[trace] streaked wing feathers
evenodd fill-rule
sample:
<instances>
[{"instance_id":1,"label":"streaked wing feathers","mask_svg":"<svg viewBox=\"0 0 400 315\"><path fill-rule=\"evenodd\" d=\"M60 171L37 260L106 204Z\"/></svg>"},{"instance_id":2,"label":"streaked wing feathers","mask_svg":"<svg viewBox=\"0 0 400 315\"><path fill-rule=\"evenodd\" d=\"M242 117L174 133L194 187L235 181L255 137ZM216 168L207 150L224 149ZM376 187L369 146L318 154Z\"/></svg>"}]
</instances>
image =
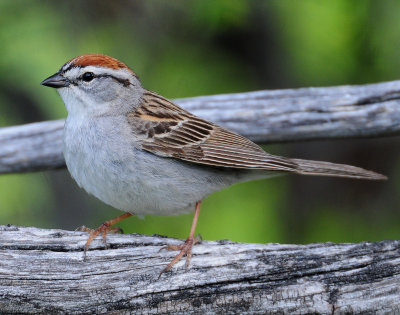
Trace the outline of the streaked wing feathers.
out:
<instances>
[{"instance_id":1,"label":"streaked wing feathers","mask_svg":"<svg viewBox=\"0 0 400 315\"><path fill-rule=\"evenodd\" d=\"M224 167L251 169L259 169L279 171L292 171L296 170L296 164L289 159L270 155L264 151L260 147L244 137L195 116L184 110L175 104L153 92L148 91L143 94L143 103L136 111L129 114L128 118L142 144L143 149L158 155L177 158L196 163Z\"/></svg>"}]
</instances>

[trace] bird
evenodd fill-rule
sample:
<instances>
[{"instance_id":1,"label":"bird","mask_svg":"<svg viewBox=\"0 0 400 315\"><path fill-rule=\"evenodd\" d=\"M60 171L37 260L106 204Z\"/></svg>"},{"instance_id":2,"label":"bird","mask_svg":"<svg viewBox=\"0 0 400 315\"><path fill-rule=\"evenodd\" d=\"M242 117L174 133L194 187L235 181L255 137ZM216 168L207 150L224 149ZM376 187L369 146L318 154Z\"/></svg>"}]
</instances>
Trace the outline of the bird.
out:
<instances>
[{"instance_id":1,"label":"bird","mask_svg":"<svg viewBox=\"0 0 400 315\"><path fill-rule=\"evenodd\" d=\"M195 234L202 200L212 193L236 183L266 178L286 173L353 178L371 180L385 180L386 176L354 166L349 165L284 157L270 154L249 139L214 123L196 116L164 97L143 87L136 73L124 63L112 57L101 54L84 54L67 61L55 74L42 81L42 85L56 89L65 104L68 114L64 125L63 151L67 167L71 175L79 186L105 203L125 213L105 222L96 229L82 229L90 233L84 248L85 254L94 238L101 234L105 240L107 233L115 231L114 224L133 215L154 215L167 216L183 214L194 210L194 216L189 236L182 245L165 247L166 249L180 251L162 272L168 271L186 255L186 269L190 263L193 245L199 241Z\"/></svg>"}]
</instances>

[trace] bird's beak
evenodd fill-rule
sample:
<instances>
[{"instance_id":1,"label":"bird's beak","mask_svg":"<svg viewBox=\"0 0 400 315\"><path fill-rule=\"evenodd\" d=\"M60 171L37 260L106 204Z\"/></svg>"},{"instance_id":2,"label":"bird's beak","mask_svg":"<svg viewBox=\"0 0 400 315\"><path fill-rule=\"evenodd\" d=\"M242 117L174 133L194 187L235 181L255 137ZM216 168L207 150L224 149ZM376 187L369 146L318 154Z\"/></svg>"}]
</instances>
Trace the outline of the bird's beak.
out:
<instances>
[{"instance_id":1,"label":"bird's beak","mask_svg":"<svg viewBox=\"0 0 400 315\"><path fill-rule=\"evenodd\" d=\"M42 81L41 84L42 85L54 88L58 88L67 87L71 84L70 83L65 77L64 78L61 74L57 73L53 75Z\"/></svg>"}]
</instances>

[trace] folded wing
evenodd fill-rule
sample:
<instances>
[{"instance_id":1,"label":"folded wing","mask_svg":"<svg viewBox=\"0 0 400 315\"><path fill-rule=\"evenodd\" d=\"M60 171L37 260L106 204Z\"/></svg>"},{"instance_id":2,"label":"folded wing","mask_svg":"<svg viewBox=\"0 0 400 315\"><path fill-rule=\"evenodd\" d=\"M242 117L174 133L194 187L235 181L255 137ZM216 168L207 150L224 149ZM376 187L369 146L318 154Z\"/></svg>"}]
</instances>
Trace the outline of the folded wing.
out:
<instances>
[{"instance_id":1,"label":"folded wing","mask_svg":"<svg viewBox=\"0 0 400 315\"><path fill-rule=\"evenodd\" d=\"M171 157L195 163L220 167L247 169L256 169L270 171L291 172L308 175L335 176L378 180L387 178L377 173L348 165L288 158L269 154L260 147L246 138L228 130L191 114L170 101L153 92L146 91L143 97L142 105L133 112L128 115L128 119L141 143L143 149L160 156Z\"/></svg>"}]
</instances>

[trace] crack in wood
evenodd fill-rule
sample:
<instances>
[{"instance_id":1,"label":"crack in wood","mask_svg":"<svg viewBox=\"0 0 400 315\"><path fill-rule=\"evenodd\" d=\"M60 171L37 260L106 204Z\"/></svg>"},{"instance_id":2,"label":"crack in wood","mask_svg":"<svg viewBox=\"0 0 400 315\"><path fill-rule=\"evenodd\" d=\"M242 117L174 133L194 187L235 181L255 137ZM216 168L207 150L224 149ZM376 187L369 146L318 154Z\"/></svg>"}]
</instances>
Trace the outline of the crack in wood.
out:
<instances>
[{"instance_id":1,"label":"crack in wood","mask_svg":"<svg viewBox=\"0 0 400 315\"><path fill-rule=\"evenodd\" d=\"M354 103L354 105L368 105L373 104L390 101L393 100L400 100L400 91L391 91L384 93L381 95L374 96L370 96L363 98L362 98Z\"/></svg>"}]
</instances>

